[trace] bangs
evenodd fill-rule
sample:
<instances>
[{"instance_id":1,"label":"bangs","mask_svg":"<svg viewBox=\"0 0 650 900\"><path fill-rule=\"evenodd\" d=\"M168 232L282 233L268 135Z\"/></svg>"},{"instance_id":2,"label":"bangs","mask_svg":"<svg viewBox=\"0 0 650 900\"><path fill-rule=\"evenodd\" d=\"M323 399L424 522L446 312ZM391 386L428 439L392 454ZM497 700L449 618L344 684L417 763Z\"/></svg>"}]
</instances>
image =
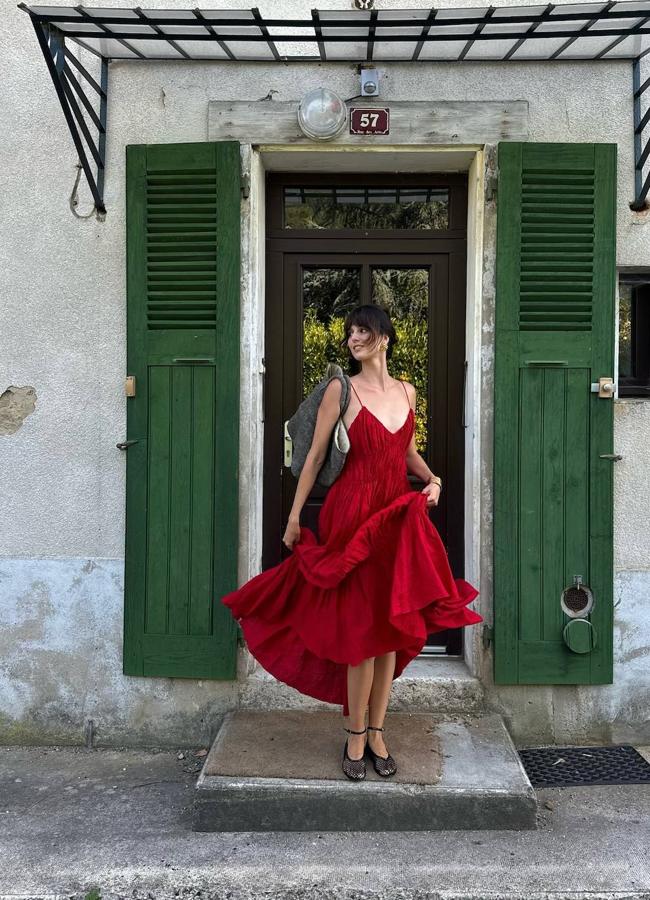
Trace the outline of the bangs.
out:
<instances>
[{"instance_id":1,"label":"bangs","mask_svg":"<svg viewBox=\"0 0 650 900\"><path fill-rule=\"evenodd\" d=\"M348 336L352 325L362 326L367 328L376 335L380 332L379 316L373 314L370 310L364 309L359 309L351 312L346 320L346 336Z\"/></svg>"}]
</instances>

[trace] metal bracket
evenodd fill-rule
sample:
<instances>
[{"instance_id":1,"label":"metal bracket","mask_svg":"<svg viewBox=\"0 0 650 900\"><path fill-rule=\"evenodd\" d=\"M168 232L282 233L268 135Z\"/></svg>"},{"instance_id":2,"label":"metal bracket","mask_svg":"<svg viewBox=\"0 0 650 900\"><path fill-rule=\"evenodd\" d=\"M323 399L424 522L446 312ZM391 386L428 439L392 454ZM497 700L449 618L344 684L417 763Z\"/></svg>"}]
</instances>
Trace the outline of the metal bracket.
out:
<instances>
[{"instance_id":1,"label":"metal bracket","mask_svg":"<svg viewBox=\"0 0 650 900\"><path fill-rule=\"evenodd\" d=\"M482 644L485 649L494 642L494 630L493 626L488 625L484 625L482 631Z\"/></svg>"},{"instance_id":2,"label":"metal bracket","mask_svg":"<svg viewBox=\"0 0 650 900\"><path fill-rule=\"evenodd\" d=\"M644 180L644 170L650 151L650 128L642 149L643 134L650 119L650 105L642 117L641 112L641 97L650 85L650 77L641 86L640 81L640 57L633 59L633 105L634 135L635 197L629 207L634 211L643 211L650 207L647 198L648 191L650 187L650 168Z\"/></svg>"},{"instance_id":3,"label":"metal bracket","mask_svg":"<svg viewBox=\"0 0 650 900\"><path fill-rule=\"evenodd\" d=\"M106 155L106 136L108 71L109 59L100 56L101 69L99 85L66 45L64 32L50 24L43 24L30 14L30 18L51 77L92 195L97 211L106 214L104 202L104 179ZM99 112L96 111L85 91L89 87L99 96ZM76 97L84 108L92 124L86 121ZM96 175L86 149L92 157L96 168ZM24 3L18 3L19 8L29 11ZM78 72L82 79L77 78L71 66ZM97 138L93 136L92 130L96 132Z\"/></svg>"}]
</instances>

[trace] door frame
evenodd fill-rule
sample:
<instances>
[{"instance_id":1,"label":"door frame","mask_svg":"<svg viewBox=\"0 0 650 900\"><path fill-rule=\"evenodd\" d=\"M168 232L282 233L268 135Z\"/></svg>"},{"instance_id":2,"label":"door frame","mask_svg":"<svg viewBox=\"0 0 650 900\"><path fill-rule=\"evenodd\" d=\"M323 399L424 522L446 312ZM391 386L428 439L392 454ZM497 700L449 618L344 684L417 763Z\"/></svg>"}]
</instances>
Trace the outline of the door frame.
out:
<instances>
[{"instance_id":1,"label":"door frame","mask_svg":"<svg viewBox=\"0 0 650 900\"><path fill-rule=\"evenodd\" d=\"M390 145L353 147L278 143L241 144L243 177L246 188L242 205L242 370L240 434L242 477L240 494L239 577L241 583L262 570L263 523L262 519L264 403L265 380L274 374L265 372L265 237L265 184L267 171L310 172L314 167L313 160L317 158L319 172L359 171L364 172L466 172L468 185L465 356L467 363L465 389L470 400L466 405L465 438L465 504L464 515L465 577L481 590L475 606L489 624L491 617L490 585L492 561L489 453L481 448L490 442L492 388L490 354L494 296L494 279L491 261L495 258L496 208L489 190L496 170L495 145ZM464 629L463 661L472 676L481 677L485 652L482 629ZM419 666L440 665L445 661L434 657L417 660Z\"/></svg>"},{"instance_id":2,"label":"door frame","mask_svg":"<svg viewBox=\"0 0 650 900\"><path fill-rule=\"evenodd\" d=\"M263 512L263 569L277 564L289 554L281 549L281 533L295 483L283 462L283 423L303 398L295 376L301 359L291 359L293 345L299 354L301 326L296 316L301 307L298 284L303 266L363 267L366 271L365 290L369 267L382 266L429 268L431 292L444 298L430 310L429 345L428 423L430 439L426 461L436 471L442 470L448 487L440 507L431 513L444 541L457 578L464 577L464 441L462 430L464 407L467 223L467 175L456 173L268 173L266 180L266 284L267 292L265 358L268 370L265 388L265 425ZM282 192L287 186L325 186L335 180L340 187L359 184L411 186L447 189L449 196L449 222L444 230L415 229L322 231L317 229L289 230L282 228ZM450 629L431 641L424 654L452 657L462 656L462 629ZM326 491L315 486L310 496L312 508ZM315 510L311 508L304 524L315 529ZM447 504L446 493L460 501ZM443 422L443 430L435 429L433 422ZM415 490L422 486L410 475Z\"/></svg>"}]
</instances>

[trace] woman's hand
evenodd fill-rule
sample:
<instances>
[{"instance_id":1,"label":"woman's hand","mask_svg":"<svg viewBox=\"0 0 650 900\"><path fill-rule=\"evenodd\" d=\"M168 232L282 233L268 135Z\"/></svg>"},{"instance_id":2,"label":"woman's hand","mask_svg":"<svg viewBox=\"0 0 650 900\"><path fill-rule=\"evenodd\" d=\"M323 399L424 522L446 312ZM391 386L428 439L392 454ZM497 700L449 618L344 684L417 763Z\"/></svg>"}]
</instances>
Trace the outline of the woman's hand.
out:
<instances>
[{"instance_id":1,"label":"woman's hand","mask_svg":"<svg viewBox=\"0 0 650 900\"><path fill-rule=\"evenodd\" d=\"M295 519L290 517L287 524L282 540L285 545L291 550L293 549L293 544L299 540L300 536L300 526L299 519Z\"/></svg>"},{"instance_id":2,"label":"woman's hand","mask_svg":"<svg viewBox=\"0 0 650 900\"><path fill-rule=\"evenodd\" d=\"M427 508L433 506L437 506L441 490L441 486L435 482L433 483L427 483L420 493L427 494Z\"/></svg>"}]
</instances>

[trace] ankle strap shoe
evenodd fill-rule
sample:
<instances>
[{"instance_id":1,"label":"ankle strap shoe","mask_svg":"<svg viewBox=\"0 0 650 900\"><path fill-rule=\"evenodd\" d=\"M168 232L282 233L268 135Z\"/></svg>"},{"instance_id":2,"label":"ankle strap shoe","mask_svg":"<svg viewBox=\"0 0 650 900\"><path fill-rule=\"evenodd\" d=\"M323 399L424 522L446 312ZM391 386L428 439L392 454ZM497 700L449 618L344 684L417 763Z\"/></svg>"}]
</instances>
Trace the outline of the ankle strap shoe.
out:
<instances>
[{"instance_id":1,"label":"ankle strap shoe","mask_svg":"<svg viewBox=\"0 0 650 900\"><path fill-rule=\"evenodd\" d=\"M366 776L366 768L364 756L359 759L351 759L348 754L348 739L346 739L343 752L342 768L345 775L352 780L363 780ZM360 731L354 731L344 726L344 730L350 734L364 734L368 730L365 728Z\"/></svg>"},{"instance_id":2,"label":"ankle strap shoe","mask_svg":"<svg viewBox=\"0 0 650 900\"><path fill-rule=\"evenodd\" d=\"M372 761L375 771L380 775L385 777L392 775L396 772L397 768L396 762L389 752L388 757L383 757L375 753L366 742L365 753ZM381 732L385 731L384 727L377 727L368 725L366 730L372 730Z\"/></svg>"}]
</instances>

